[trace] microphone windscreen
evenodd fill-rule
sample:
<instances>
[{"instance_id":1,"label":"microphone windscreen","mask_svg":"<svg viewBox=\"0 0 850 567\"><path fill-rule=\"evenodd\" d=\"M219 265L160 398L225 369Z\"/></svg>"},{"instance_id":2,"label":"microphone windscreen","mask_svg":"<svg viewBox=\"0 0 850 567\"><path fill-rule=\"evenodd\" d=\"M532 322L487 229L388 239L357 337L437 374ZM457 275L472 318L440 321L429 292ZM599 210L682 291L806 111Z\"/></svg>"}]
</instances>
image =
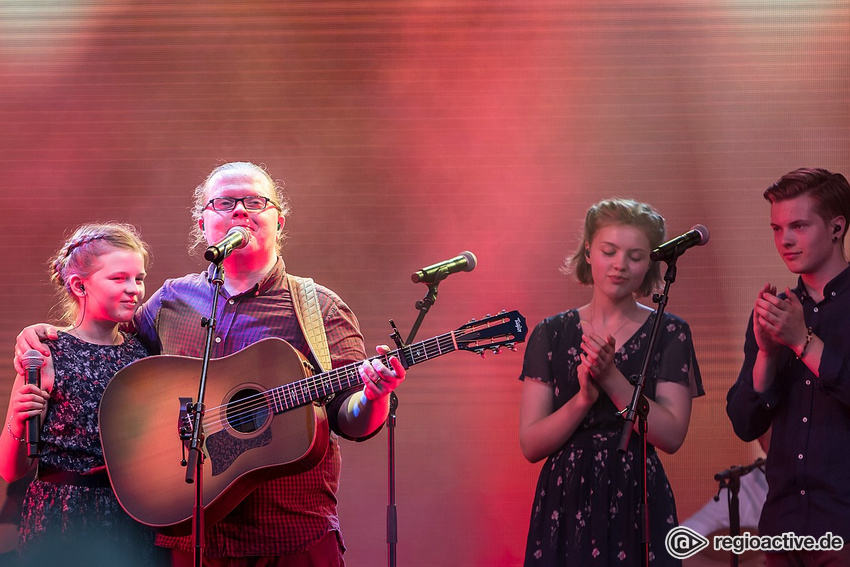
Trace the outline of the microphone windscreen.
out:
<instances>
[{"instance_id":1,"label":"microphone windscreen","mask_svg":"<svg viewBox=\"0 0 850 567\"><path fill-rule=\"evenodd\" d=\"M710 238L710 234L709 230L705 226L701 224L697 224L692 227L692 231L693 230L697 231L700 235L700 241L697 245L701 246L707 244Z\"/></svg>"},{"instance_id":2,"label":"microphone windscreen","mask_svg":"<svg viewBox=\"0 0 850 567\"><path fill-rule=\"evenodd\" d=\"M240 226L236 226L231 228L228 232L230 233L237 232L241 234L242 238L242 242L234 248L243 248L249 243L251 234L249 230L244 227Z\"/></svg>"},{"instance_id":3,"label":"microphone windscreen","mask_svg":"<svg viewBox=\"0 0 850 567\"><path fill-rule=\"evenodd\" d=\"M38 369L42 367L44 363L44 357L38 350L30 349L25 352L22 358L22 363L25 369Z\"/></svg>"},{"instance_id":4,"label":"microphone windscreen","mask_svg":"<svg viewBox=\"0 0 850 567\"><path fill-rule=\"evenodd\" d=\"M477 259L475 255L470 251L464 251L459 255L465 257L467 261L467 267L462 271L470 272L474 270L477 265Z\"/></svg>"}]
</instances>

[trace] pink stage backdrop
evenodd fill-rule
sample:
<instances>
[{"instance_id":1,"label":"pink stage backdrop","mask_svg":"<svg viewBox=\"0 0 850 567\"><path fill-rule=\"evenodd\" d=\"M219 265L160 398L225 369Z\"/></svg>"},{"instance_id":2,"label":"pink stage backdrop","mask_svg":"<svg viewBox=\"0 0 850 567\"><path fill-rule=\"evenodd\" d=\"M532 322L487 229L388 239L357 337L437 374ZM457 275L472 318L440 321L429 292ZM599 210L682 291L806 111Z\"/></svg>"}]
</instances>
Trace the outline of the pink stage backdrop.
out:
<instances>
[{"instance_id":1,"label":"pink stage backdrop","mask_svg":"<svg viewBox=\"0 0 850 567\"><path fill-rule=\"evenodd\" d=\"M520 309L532 326L545 316L585 302L590 293L558 273L564 256L574 247L585 208L601 198L618 194L652 202L668 219L671 236L702 222L713 232L709 245L684 255L667 309L687 319L692 327L708 396L696 401L689 438L678 454L663 456L684 519L715 493L714 472L753 460L754 449L735 438L724 414L725 394L738 372L744 329L756 292L767 280L782 287L794 283L774 251L762 190L787 170L808 164L850 173L850 12L843 0L552 2L466 0L158 2L136 0L39 2L8 0L0 5L0 248L1 344L9 391L13 339L22 326L48 318L54 301L45 262L75 225L92 220L123 220L137 225L155 252L148 286L153 292L165 278L204 268L187 250L191 191L216 164L237 159L263 163L285 186L293 207L284 254L291 272L310 276L337 291L358 313L368 345L386 342L392 317L406 335L426 288L410 283L411 272L469 249L478 256L479 268L447 279L418 337L424 339L501 309ZM399 566L519 566L538 467L523 460L516 440L521 349L485 358L459 352L414 368L400 391L397 437L397 498L399 510ZM386 432L364 444L345 443L340 510L350 567L385 565Z\"/></svg>"}]
</instances>

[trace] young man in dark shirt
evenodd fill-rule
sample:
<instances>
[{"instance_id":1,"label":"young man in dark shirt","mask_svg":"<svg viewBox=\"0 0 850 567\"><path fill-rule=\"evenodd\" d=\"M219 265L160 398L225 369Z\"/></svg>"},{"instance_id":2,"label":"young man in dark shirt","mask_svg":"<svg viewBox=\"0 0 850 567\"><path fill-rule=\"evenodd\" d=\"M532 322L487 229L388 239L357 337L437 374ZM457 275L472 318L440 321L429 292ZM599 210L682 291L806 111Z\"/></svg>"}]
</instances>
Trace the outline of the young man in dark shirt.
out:
<instances>
[{"instance_id":1,"label":"young man in dark shirt","mask_svg":"<svg viewBox=\"0 0 850 567\"><path fill-rule=\"evenodd\" d=\"M767 463L768 493L759 524L759 536L813 536L815 542L829 533L850 541L850 329L850 273L843 245L850 218L850 186L843 175L822 169L800 168L785 175L763 193L771 205L770 221L776 248L789 270L799 276L796 288L777 293L776 285L766 284L758 294L746 336L745 359L738 378L727 395L727 412L737 435L745 441L752 441L773 428ZM792 565L850 565L850 545L843 549L793 549L799 545L783 546L767 554L768 567Z\"/></svg>"}]
</instances>

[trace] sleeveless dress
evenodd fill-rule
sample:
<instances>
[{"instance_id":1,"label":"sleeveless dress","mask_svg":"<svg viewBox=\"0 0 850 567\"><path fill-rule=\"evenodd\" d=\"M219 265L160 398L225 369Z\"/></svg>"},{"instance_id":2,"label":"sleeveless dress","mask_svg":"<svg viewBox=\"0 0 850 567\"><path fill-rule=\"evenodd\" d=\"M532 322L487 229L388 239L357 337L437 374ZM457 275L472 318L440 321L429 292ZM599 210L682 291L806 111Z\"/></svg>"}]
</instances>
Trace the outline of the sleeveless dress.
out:
<instances>
[{"instance_id":1,"label":"sleeveless dress","mask_svg":"<svg viewBox=\"0 0 850 567\"><path fill-rule=\"evenodd\" d=\"M36 565L56 561L63 565L149 565L153 547L153 532L129 517L120 506L111 487L90 487L44 482L37 479L29 485L24 499L19 544L22 556L28 564ZM117 371L132 362L147 355L147 351L134 336L123 334L123 344L115 346L91 344L61 331L57 340L47 341L54 361L55 377L41 434L39 466L48 466L59 470L85 473L104 465L98 426L98 409L103 392Z\"/></svg>"},{"instance_id":2,"label":"sleeveless dress","mask_svg":"<svg viewBox=\"0 0 850 567\"><path fill-rule=\"evenodd\" d=\"M632 433L627 452L619 453L618 448L624 423L612 401L603 391L570 439L545 461L539 476L532 508L524 566L637 566L641 564L642 549L638 523L638 505L642 499L639 487L641 437ZM577 372L580 362L582 327L577 309L546 318L532 332L527 345L521 379L535 379L553 385L556 410L579 391ZM653 400L658 381L678 382L690 387L693 397L704 394L689 327L685 321L671 314L664 314L653 358L648 371L643 395ZM654 447L647 443L647 484L649 488L650 564L654 567L682 564L667 553L664 544L666 533L678 524L673 493ZM655 317L654 312L626 343L619 345L613 363L628 378L639 374Z\"/></svg>"}]
</instances>

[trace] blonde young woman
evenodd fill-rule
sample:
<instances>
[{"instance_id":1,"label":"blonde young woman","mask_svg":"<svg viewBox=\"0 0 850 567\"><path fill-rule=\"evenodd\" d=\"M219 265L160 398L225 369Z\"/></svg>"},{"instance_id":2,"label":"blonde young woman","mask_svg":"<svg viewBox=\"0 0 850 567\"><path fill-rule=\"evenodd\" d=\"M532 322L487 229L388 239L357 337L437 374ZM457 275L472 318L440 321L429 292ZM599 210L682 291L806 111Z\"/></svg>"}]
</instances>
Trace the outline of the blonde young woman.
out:
<instances>
[{"instance_id":1,"label":"blonde young woman","mask_svg":"<svg viewBox=\"0 0 850 567\"><path fill-rule=\"evenodd\" d=\"M540 474L532 510L525 557L525 566L641 565L641 545L637 508L640 499L640 436L632 435L627 453L617 451L624 420L616 414L630 403L633 389L628 377L639 374L655 315L653 308L638 302L637 297L648 296L660 281L660 267L650 260L650 251L665 239L665 219L647 204L625 199L609 199L594 205L587 211L582 242L567 262L567 268L581 284L593 286L589 304L551 316L537 325L528 341L521 378L524 382L520 410L520 444L525 457L533 463L546 459ZM677 523L674 497L655 449L673 454L683 443L689 424L692 397L704 394L689 327L681 318L665 313L644 392L649 401L647 461L650 517L650 565L679 565L665 550L664 537Z\"/></svg>"}]
</instances>

